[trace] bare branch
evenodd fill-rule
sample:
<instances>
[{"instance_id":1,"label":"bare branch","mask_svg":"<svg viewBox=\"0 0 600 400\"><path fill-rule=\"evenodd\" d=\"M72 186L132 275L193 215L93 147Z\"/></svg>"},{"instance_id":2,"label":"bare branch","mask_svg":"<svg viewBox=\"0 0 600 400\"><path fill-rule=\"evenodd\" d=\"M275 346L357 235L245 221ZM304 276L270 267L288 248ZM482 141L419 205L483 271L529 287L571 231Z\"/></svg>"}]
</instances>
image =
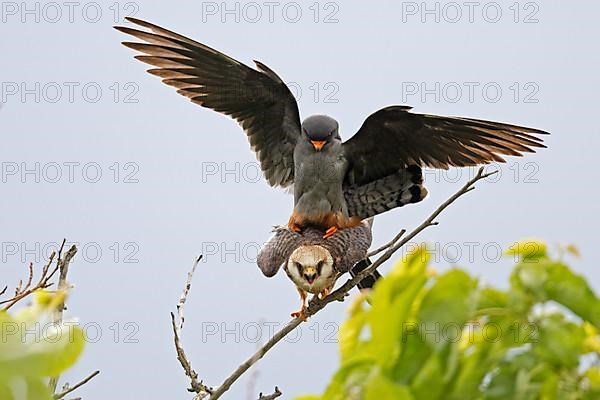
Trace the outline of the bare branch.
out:
<instances>
[{"instance_id":1,"label":"bare branch","mask_svg":"<svg viewBox=\"0 0 600 400\"><path fill-rule=\"evenodd\" d=\"M248 369L258 361L276 344L291 332L303 322L301 318L294 318L280 330L276 333L260 348L249 358L236 369L212 394L209 400L215 400L221 397L241 375L245 373Z\"/></svg>"},{"instance_id":2,"label":"bare branch","mask_svg":"<svg viewBox=\"0 0 600 400\"><path fill-rule=\"evenodd\" d=\"M400 240L402 236L406 233L406 229L402 229L391 241L385 244L377 249L372 251L367 254L367 258L377 255L391 247Z\"/></svg>"},{"instance_id":3,"label":"bare branch","mask_svg":"<svg viewBox=\"0 0 600 400\"><path fill-rule=\"evenodd\" d=\"M87 383L100 373L100 372L101 371L97 370L91 374L87 377L78 383L71 387L69 387L67 383L63 388L63 391L54 395L54 400L59 400L63 398L68 394L79 388Z\"/></svg>"},{"instance_id":4,"label":"bare branch","mask_svg":"<svg viewBox=\"0 0 600 400\"><path fill-rule=\"evenodd\" d=\"M19 286L15 292L15 296L11 298L6 300L0 301L0 305L5 304L7 305L1 310L6 311L16 304L19 301L28 296L34 292L39 289L45 289L51 285L50 280L53 274L48 275L48 271L57 253L53 251L50 256L47 264L43 268L39 279L36 285L30 288L31 284L32 265L30 263L29 269L30 273L29 284L25 288L21 288L22 284L21 282ZM7 290L5 288L2 293Z\"/></svg>"},{"instance_id":5,"label":"bare branch","mask_svg":"<svg viewBox=\"0 0 600 400\"><path fill-rule=\"evenodd\" d=\"M60 271L57 290L64 290L68 289L67 276L71 260L73 259L77 252L77 248L74 244L61 259L60 257L66 240L64 240L59 251L59 257L57 261L57 267ZM64 300L58 306L54 313L53 322L56 326L62 324L63 318L63 312L65 307ZM49 382L49 388L53 394L56 390L60 375L51 378Z\"/></svg>"},{"instance_id":6,"label":"bare branch","mask_svg":"<svg viewBox=\"0 0 600 400\"><path fill-rule=\"evenodd\" d=\"M255 400L255 396L258 378L260 374L259 368L254 368L250 373L248 379L246 393L247 391L246 400ZM258 339L256 342L255 348L258 349L262 346L264 342L263 337L263 332L261 331ZM259 325L262 325L265 321L261 318L258 322Z\"/></svg>"},{"instance_id":7,"label":"bare branch","mask_svg":"<svg viewBox=\"0 0 600 400\"><path fill-rule=\"evenodd\" d=\"M484 173L484 168L480 168L474 178L469 181L459 190L438 207L427 219L406 236L402 232L396 236L398 239L403 238L386 247L387 249L374 263L346 282L340 287L322 300L315 296L310 300L306 315L308 317L316 314L328 304L334 301L342 301L349 291L357 285L361 280L374 271L384 262L386 261L403 246L426 228L437 225L436 218L450 205L465 194L474 189L473 184L498 172ZM210 396L209 400L215 400L221 397L231 386L234 382L259 360L276 344L294 329L303 322L300 318L294 318L271 338L257 351L234 371Z\"/></svg>"},{"instance_id":8,"label":"bare branch","mask_svg":"<svg viewBox=\"0 0 600 400\"><path fill-rule=\"evenodd\" d=\"M192 279L196 269L203 256L201 254L196 260L193 265L192 270L188 274L186 284L176 307L178 315L179 323L179 327L180 331L183 327L184 319L184 306L188 296L191 285Z\"/></svg>"},{"instance_id":9,"label":"bare branch","mask_svg":"<svg viewBox=\"0 0 600 400\"><path fill-rule=\"evenodd\" d=\"M194 370L190 362L185 353L181 340L181 330L183 326L184 319L183 312L184 305L187 299L191 285L192 278L198 264L202 258L201 254L195 261L192 268L187 277L186 284L176 307L178 316L176 321L175 313L171 313L171 319L174 338L174 343L179 361L186 374L190 379L191 388L187 390L197 393L196 398L202 399L211 394L213 389L203 384L202 380L198 380L198 374Z\"/></svg>"},{"instance_id":10,"label":"bare branch","mask_svg":"<svg viewBox=\"0 0 600 400\"><path fill-rule=\"evenodd\" d=\"M258 400L272 400L277 398L281 396L282 394L282 393L276 385L275 389L274 393L273 393L269 395L264 395L261 393L260 392Z\"/></svg>"}]
</instances>

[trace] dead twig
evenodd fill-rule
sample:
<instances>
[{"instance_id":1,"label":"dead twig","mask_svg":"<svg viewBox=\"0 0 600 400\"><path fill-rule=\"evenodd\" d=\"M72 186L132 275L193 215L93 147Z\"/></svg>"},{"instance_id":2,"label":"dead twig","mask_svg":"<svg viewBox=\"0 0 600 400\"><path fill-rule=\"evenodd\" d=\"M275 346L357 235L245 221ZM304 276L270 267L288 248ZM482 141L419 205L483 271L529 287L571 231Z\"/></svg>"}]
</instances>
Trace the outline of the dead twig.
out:
<instances>
[{"instance_id":1,"label":"dead twig","mask_svg":"<svg viewBox=\"0 0 600 400\"><path fill-rule=\"evenodd\" d=\"M263 395L263 393L260 393L259 396L258 400L272 400L277 398L281 396L282 394L282 393L276 385L275 390L272 394L267 395Z\"/></svg>"},{"instance_id":2,"label":"dead twig","mask_svg":"<svg viewBox=\"0 0 600 400\"><path fill-rule=\"evenodd\" d=\"M62 251L66 241L65 238L59 250L59 257L57 263L57 267L60 271L59 275L58 290L67 290L69 286L67 282L67 276L71 260L73 259L77 252L77 247L73 244L65 255L61 258ZM54 312L53 320L53 324L58 326L62 324L65 305L64 301L62 301ZM52 377L49 382L49 388L53 394L56 390L56 389L60 375Z\"/></svg>"},{"instance_id":3,"label":"dead twig","mask_svg":"<svg viewBox=\"0 0 600 400\"><path fill-rule=\"evenodd\" d=\"M372 251L368 253L367 254L367 258L369 258L379 254L384 251L391 247L400 240L402 236L406 233L406 229L402 229L391 241Z\"/></svg>"},{"instance_id":4,"label":"dead twig","mask_svg":"<svg viewBox=\"0 0 600 400\"><path fill-rule=\"evenodd\" d=\"M38 282L33 286L31 286L33 275L33 266L30 262L29 269L29 276L27 284L23 286L21 281L15 290L15 295L11 298L6 300L0 301L0 305L7 304L2 308L3 312L8 310L18 302L30 295L37 290L47 288L51 285L50 280L58 269L58 264L50 274L48 272L56 254L54 250L50 255L48 262L42 269ZM6 287L2 292L3 294L6 290Z\"/></svg>"},{"instance_id":5,"label":"dead twig","mask_svg":"<svg viewBox=\"0 0 600 400\"><path fill-rule=\"evenodd\" d=\"M101 371L97 370L91 374L87 377L78 383L71 387L67 384L64 385L62 389L64 389L59 393L57 393L53 396L55 400L59 400L63 398L68 394L79 388L87 383L100 373L100 372Z\"/></svg>"},{"instance_id":6,"label":"dead twig","mask_svg":"<svg viewBox=\"0 0 600 400\"><path fill-rule=\"evenodd\" d=\"M185 303L191 287L191 282L195 271L202 258L201 254L195 261L191 270L188 274L185 286L176 307L177 309L177 320L174 313L171 313L171 319L174 338L174 343L176 350L177 358L186 374L190 379L191 388L187 390L196 393L196 398L202 399L211 394L213 389L203 384L202 380L198 380L198 375L192 367L191 363L185 353L181 340L181 330L183 327L184 320L183 311Z\"/></svg>"}]
</instances>

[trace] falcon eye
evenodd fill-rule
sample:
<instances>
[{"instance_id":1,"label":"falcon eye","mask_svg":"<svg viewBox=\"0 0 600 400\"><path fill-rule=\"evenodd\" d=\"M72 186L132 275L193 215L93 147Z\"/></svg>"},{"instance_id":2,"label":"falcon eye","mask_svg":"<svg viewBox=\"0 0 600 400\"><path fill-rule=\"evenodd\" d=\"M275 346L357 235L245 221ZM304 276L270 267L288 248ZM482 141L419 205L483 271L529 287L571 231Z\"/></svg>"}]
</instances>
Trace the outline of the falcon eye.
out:
<instances>
[{"instance_id":1,"label":"falcon eye","mask_svg":"<svg viewBox=\"0 0 600 400\"><path fill-rule=\"evenodd\" d=\"M316 268L319 275L321 274L321 273L324 262L325 261L321 260L317 263Z\"/></svg>"},{"instance_id":2,"label":"falcon eye","mask_svg":"<svg viewBox=\"0 0 600 400\"><path fill-rule=\"evenodd\" d=\"M300 274L302 274L303 270L303 266L299 263L298 262L294 262L294 264Z\"/></svg>"}]
</instances>

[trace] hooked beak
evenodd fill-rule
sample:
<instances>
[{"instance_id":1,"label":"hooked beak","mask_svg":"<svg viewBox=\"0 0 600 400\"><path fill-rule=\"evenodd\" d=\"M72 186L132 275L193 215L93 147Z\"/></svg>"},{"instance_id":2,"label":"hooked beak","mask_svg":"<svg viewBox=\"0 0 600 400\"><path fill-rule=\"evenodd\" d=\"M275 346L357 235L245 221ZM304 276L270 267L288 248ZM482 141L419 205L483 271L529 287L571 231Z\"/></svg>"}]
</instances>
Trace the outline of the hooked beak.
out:
<instances>
[{"instance_id":1,"label":"hooked beak","mask_svg":"<svg viewBox=\"0 0 600 400\"><path fill-rule=\"evenodd\" d=\"M320 151L327 142L328 141L315 141L311 140L311 142L314 147L317 151Z\"/></svg>"},{"instance_id":2,"label":"hooked beak","mask_svg":"<svg viewBox=\"0 0 600 400\"><path fill-rule=\"evenodd\" d=\"M317 277L317 273L315 269L311 267L309 267L305 269L303 273L304 278L308 283L308 284L312 285L314 281L315 281Z\"/></svg>"}]
</instances>

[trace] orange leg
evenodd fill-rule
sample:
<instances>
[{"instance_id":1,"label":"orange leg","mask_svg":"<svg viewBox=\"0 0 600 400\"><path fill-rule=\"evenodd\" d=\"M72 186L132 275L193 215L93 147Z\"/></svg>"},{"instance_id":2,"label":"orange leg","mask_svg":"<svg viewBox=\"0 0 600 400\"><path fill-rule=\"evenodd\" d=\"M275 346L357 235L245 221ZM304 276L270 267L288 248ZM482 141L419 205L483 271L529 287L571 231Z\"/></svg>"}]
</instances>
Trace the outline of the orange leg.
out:
<instances>
[{"instance_id":1,"label":"orange leg","mask_svg":"<svg viewBox=\"0 0 600 400\"><path fill-rule=\"evenodd\" d=\"M294 212L292 214L289 219L288 224L288 228L293 231L299 233L302 231L301 225L299 219Z\"/></svg>"},{"instance_id":2,"label":"orange leg","mask_svg":"<svg viewBox=\"0 0 600 400\"><path fill-rule=\"evenodd\" d=\"M324 236L322 237L325 239L329 237L330 237L337 232L338 228L338 227L334 225L327 229Z\"/></svg>"},{"instance_id":3,"label":"orange leg","mask_svg":"<svg viewBox=\"0 0 600 400\"><path fill-rule=\"evenodd\" d=\"M332 290L333 286L331 286L323 289L319 294L319 299L322 300L330 294Z\"/></svg>"},{"instance_id":4,"label":"orange leg","mask_svg":"<svg viewBox=\"0 0 600 400\"><path fill-rule=\"evenodd\" d=\"M298 291L300 295L301 301L301 308L299 311L291 313L291 316L295 318L299 318L305 321L307 320L306 311L307 306L306 305L307 296L307 292L299 288L297 288Z\"/></svg>"}]
</instances>

